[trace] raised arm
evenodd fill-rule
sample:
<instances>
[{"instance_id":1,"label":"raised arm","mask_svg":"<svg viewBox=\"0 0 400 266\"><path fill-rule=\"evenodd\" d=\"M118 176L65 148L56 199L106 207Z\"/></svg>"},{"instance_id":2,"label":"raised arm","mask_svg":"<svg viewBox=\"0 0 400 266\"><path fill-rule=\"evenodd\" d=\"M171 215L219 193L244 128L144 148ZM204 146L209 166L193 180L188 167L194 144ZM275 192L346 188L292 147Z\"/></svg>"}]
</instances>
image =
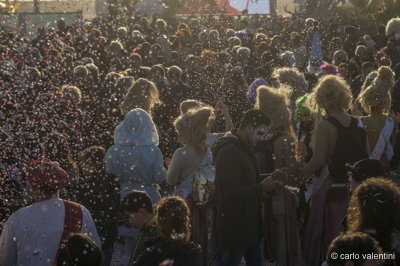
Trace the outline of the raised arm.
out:
<instances>
[{"instance_id":1,"label":"raised arm","mask_svg":"<svg viewBox=\"0 0 400 266\"><path fill-rule=\"evenodd\" d=\"M224 117L225 123L225 130L226 132L231 131L234 129L234 125L231 117L229 113L229 109L228 108L224 103L221 97L220 96L217 100L217 103L215 107L215 110L220 111Z\"/></svg>"}]
</instances>

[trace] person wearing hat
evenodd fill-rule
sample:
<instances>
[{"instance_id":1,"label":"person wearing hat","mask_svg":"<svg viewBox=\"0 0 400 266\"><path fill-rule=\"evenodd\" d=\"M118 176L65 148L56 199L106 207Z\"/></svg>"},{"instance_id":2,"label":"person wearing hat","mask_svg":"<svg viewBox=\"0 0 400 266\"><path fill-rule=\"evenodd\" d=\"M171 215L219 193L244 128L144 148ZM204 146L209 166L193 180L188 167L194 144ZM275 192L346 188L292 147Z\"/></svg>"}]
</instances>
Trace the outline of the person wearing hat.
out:
<instances>
[{"instance_id":1,"label":"person wearing hat","mask_svg":"<svg viewBox=\"0 0 400 266\"><path fill-rule=\"evenodd\" d=\"M266 192L272 192L280 183L268 177L261 181L257 168L257 161L253 147L254 147L257 140L265 136L269 125L270 121L261 110L252 109L246 112L241 121L239 128L236 132L229 132L217 141L213 149L213 155L216 167L215 189L217 204L217 245L219 248L217 265L229 265L231 266L240 265L242 258L245 257L247 265L263 265L262 236L261 205L262 194ZM281 175L282 171L277 171L272 174L273 178Z\"/></svg>"},{"instance_id":2,"label":"person wearing hat","mask_svg":"<svg viewBox=\"0 0 400 266\"><path fill-rule=\"evenodd\" d=\"M383 165L379 160L375 159L371 159L367 158L359 161L352 165L350 164L346 164L345 168L350 181L350 193L354 191L361 183L369 178L378 177L384 177L385 173Z\"/></svg>"},{"instance_id":3,"label":"person wearing hat","mask_svg":"<svg viewBox=\"0 0 400 266\"><path fill-rule=\"evenodd\" d=\"M7 221L0 238L0 265L33 265L37 266L46 265L51 265L55 258L59 247L67 242L69 234L74 233L83 233L89 236L95 242L100 245L100 240L90 213L86 208L76 203L63 200L58 197L58 191L64 188L68 182L68 175L56 162L44 161L33 161L27 168L27 177L29 189L34 202L32 205L22 208L12 214Z\"/></svg>"}]
</instances>

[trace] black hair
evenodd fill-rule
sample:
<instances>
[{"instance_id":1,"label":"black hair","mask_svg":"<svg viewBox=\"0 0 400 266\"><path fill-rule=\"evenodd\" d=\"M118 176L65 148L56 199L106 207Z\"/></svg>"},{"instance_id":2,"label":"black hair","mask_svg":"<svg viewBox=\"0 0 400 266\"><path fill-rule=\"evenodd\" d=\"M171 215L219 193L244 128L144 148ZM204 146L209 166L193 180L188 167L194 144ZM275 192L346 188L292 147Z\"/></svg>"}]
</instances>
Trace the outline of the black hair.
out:
<instances>
[{"instance_id":1,"label":"black hair","mask_svg":"<svg viewBox=\"0 0 400 266\"><path fill-rule=\"evenodd\" d=\"M100 266L102 262L102 258L103 254L101 249L94 241L84 234L79 233L70 235L66 244L66 245L61 246L57 253L55 266Z\"/></svg>"},{"instance_id":2,"label":"black hair","mask_svg":"<svg viewBox=\"0 0 400 266\"><path fill-rule=\"evenodd\" d=\"M152 213L153 213L153 208L151 200L147 193L143 191L133 190L132 190L124 197L121 203L120 208L120 212L124 213L125 212L136 213L138 212L140 208L144 208L147 212Z\"/></svg>"},{"instance_id":3,"label":"black hair","mask_svg":"<svg viewBox=\"0 0 400 266\"><path fill-rule=\"evenodd\" d=\"M374 64L372 62L368 61L367 61L363 63L362 62L361 69L373 68L374 66Z\"/></svg>"},{"instance_id":4,"label":"black hair","mask_svg":"<svg viewBox=\"0 0 400 266\"><path fill-rule=\"evenodd\" d=\"M105 154L105 150L103 147L99 146L92 146L88 148L87 148L81 152L80 157L82 159L88 159L92 165L96 167L97 169L102 170L104 166Z\"/></svg>"},{"instance_id":5,"label":"black hair","mask_svg":"<svg viewBox=\"0 0 400 266\"><path fill-rule=\"evenodd\" d=\"M261 110L256 109L252 109L248 111L247 111L243 117L240 124L239 129L242 129L249 125L254 126L252 127L257 127L261 125L266 125L266 126L270 125L270 119L267 117L265 115Z\"/></svg>"},{"instance_id":6,"label":"black hair","mask_svg":"<svg viewBox=\"0 0 400 266\"><path fill-rule=\"evenodd\" d=\"M138 61L142 62L142 56L141 55L137 53L134 53L130 55L129 58L130 60L135 59L140 60Z\"/></svg>"}]
</instances>

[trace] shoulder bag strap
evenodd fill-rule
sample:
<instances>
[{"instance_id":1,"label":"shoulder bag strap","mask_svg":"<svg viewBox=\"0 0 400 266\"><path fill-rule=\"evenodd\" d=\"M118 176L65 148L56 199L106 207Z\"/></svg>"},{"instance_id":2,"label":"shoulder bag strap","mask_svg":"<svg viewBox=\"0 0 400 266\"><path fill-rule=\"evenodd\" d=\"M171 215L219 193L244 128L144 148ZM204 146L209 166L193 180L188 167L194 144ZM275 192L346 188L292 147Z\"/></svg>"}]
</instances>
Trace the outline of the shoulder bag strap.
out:
<instances>
[{"instance_id":1,"label":"shoulder bag strap","mask_svg":"<svg viewBox=\"0 0 400 266\"><path fill-rule=\"evenodd\" d=\"M70 234L80 232L82 227L82 221L83 215L81 207L77 203L69 201L64 200L65 212L65 217L64 222L63 231L60 242L60 245L68 243L67 242L68 238Z\"/></svg>"}]
</instances>

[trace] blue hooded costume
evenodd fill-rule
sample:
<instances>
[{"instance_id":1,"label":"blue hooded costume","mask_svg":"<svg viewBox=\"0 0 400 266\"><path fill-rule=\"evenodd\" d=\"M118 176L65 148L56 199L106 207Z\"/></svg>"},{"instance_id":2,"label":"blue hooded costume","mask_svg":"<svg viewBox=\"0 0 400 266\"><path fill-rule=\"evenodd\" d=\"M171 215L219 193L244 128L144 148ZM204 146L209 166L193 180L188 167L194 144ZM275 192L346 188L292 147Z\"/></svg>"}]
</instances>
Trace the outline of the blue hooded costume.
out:
<instances>
[{"instance_id":1,"label":"blue hooded costume","mask_svg":"<svg viewBox=\"0 0 400 266\"><path fill-rule=\"evenodd\" d=\"M166 170L163 166L163 156L158 146L159 140L156 127L150 116L143 109L134 109L127 113L122 123L114 130L114 145L107 150L106 159L106 168L107 172L111 173L118 177L121 189L121 199L129 192L134 189L139 190L146 191L150 197L153 203L159 202L160 196L156 185L162 183L166 177Z\"/></svg>"}]
</instances>

